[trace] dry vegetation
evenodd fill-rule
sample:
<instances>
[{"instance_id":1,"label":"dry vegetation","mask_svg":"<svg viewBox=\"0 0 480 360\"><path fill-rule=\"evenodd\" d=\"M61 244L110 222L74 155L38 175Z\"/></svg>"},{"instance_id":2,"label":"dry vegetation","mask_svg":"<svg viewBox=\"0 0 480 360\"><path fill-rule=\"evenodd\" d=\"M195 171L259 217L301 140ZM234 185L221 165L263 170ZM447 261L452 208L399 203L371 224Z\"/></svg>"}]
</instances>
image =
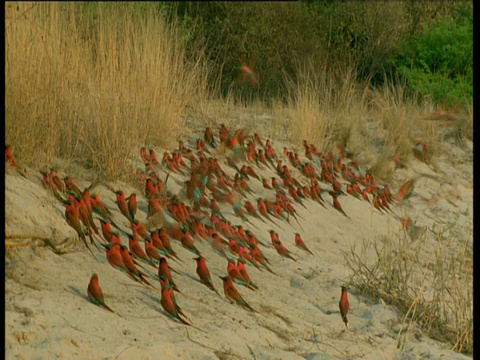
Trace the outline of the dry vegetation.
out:
<instances>
[{"instance_id":1,"label":"dry vegetation","mask_svg":"<svg viewBox=\"0 0 480 360\"><path fill-rule=\"evenodd\" d=\"M353 248L345 254L346 263L351 267L352 273L351 282L364 293L383 300L400 308L405 315L400 320L402 325L398 334L398 347L404 347L406 343L406 336L418 323L428 336L453 344L453 350L471 354L473 350L473 316L472 312L473 300L473 266L471 249L468 245L468 241L462 244L452 230L453 223L439 229L433 229L437 236L438 246L433 252L426 248L425 233L417 239L413 240L404 232L393 234L378 241L371 241L362 245L360 250ZM373 246L376 255L373 264L368 254Z\"/></svg>"},{"instance_id":2,"label":"dry vegetation","mask_svg":"<svg viewBox=\"0 0 480 360\"><path fill-rule=\"evenodd\" d=\"M196 63L185 62L185 48L179 40L176 26L168 27L160 14L148 13L132 16L127 4L124 9L107 3L99 3L97 8L85 14L75 9L76 4L46 3L8 3L6 7L6 74L6 141L15 145L22 159L31 164L43 161L49 165L56 156L79 161L85 166L94 168L102 178L113 179L124 175L130 153L140 145L172 145L184 128L184 116L188 105L208 98L206 79L208 71L203 65L200 51ZM37 158L44 153L46 158Z\"/></svg>"},{"instance_id":3,"label":"dry vegetation","mask_svg":"<svg viewBox=\"0 0 480 360\"><path fill-rule=\"evenodd\" d=\"M81 14L73 3L6 3L6 142L13 145L20 160L36 167L51 165L55 158L63 158L95 169L101 179L124 179L129 170L128 160L136 156L140 146L172 146L188 129L195 130L205 124L214 125L224 122L254 129L263 127L268 134L284 138L301 148L303 139L315 144L322 151L334 149L339 142L345 142L374 173L389 181L390 174L383 174L383 163L398 153L404 163L412 157L412 148L417 140L425 139L434 155L444 151L442 146L444 133L438 131L437 123L423 120L436 110L432 103L407 100L401 87L394 88L388 85L380 89L373 89L358 81L352 72L315 71L314 67L297 64L297 79L284 75L288 92L287 101L273 101L271 107L261 103L247 106L234 100L232 95L223 100L213 100L207 82L209 74L201 48L195 62L187 61L185 43L181 41L178 26L167 26L161 13L147 12L131 16L128 4L123 8L100 2L96 11ZM373 244L378 257L372 268L356 250L347 256L356 276L351 281L368 294L385 299L405 310L404 324L420 323L430 336L453 342L455 351L472 352L472 281L471 254L464 248L460 252L443 251L443 244L452 242L452 236L440 230L438 234L439 248L435 253L429 254L422 250L422 240L411 243L403 233L384 239L382 247ZM471 110L457 130L460 139L471 133L472 115ZM237 121L239 110L254 111L253 120ZM260 124L255 117L265 111L273 115L273 119ZM435 289L426 300L424 289Z\"/></svg>"}]
</instances>

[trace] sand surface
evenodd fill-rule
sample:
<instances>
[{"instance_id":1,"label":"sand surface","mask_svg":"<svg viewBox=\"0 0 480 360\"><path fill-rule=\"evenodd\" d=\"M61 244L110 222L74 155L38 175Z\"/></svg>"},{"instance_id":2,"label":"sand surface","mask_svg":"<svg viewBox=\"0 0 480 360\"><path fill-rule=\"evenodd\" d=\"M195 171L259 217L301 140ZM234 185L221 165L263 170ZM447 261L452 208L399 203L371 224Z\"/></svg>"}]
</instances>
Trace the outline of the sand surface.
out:
<instances>
[{"instance_id":1,"label":"sand surface","mask_svg":"<svg viewBox=\"0 0 480 360\"><path fill-rule=\"evenodd\" d=\"M221 204L221 210L226 218L251 230L264 245L259 245L277 275L248 266L248 273L260 289L254 292L241 285L236 286L244 298L258 313L252 312L225 300L221 277L227 274L227 259L213 250L208 242L195 237L195 244L206 259L219 296L197 280L195 256L174 239L172 243L182 261L168 261L177 272L173 276L181 292L175 297L195 327L188 327L168 317L160 305L160 288L155 269L144 266L155 289L137 283L108 264L104 250L94 249L94 258L76 237L76 232L65 222L64 205L43 187L38 169L27 168L26 177L22 177L12 167L6 166L6 240L34 246L8 247L6 257L6 291L5 300L6 320L5 351L7 359L310 359L465 359L469 357L450 351L451 346L422 336L407 335L407 346L402 350L397 348L398 325L402 317L398 310L381 300L368 298L348 282L351 274L342 252L363 241L402 231L401 224L394 216L379 213L371 204L347 195L340 198L348 219L334 209L329 195L325 194L326 208L309 199L303 200L304 206L294 203L300 223L276 220L277 224L249 217L250 224L234 216L231 205ZM459 243L467 242L472 247L473 201L473 178L472 143L462 147L451 145L450 155L437 158L437 171L415 159L404 169L396 170L391 188L395 192L401 184L416 174L423 174L416 183L414 194L404 206L393 209L400 216L405 212L427 229L425 240L433 250L438 245L431 227L454 223ZM98 273L106 303L116 311L111 313L87 300L87 286L93 272ZM112 212L114 221L130 233L129 222L121 215L115 202L115 195L103 183L94 188ZM147 223L147 200L142 193L143 184L136 188L121 182L107 184L126 193L136 192L139 200L138 220ZM64 168L59 160L59 173L73 177L82 190L91 184L94 174L77 167ZM338 308L341 285L349 285L349 330L345 329ZM284 258L277 254L270 241L269 229L274 229L297 261ZM245 195L253 203L259 197L274 199L274 192L265 188L254 178L248 181L254 193ZM178 194L186 177L173 173L168 181L169 190ZM295 247L293 235L299 232L315 256ZM283 143L273 140L273 146L284 163L293 168L283 155ZM262 178L278 177L273 169L255 169ZM226 165L225 156L217 156L223 169L233 177L234 170ZM45 244L45 239L66 253L58 254ZM307 181L295 168L292 173L303 183ZM143 169L140 156L131 167ZM164 179L167 172L157 166L158 174ZM302 160L306 159L302 148L299 153ZM128 239L123 235L122 241L128 246ZM193 140L186 143L193 148ZM157 148L159 156L164 152Z\"/></svg>"}]
</instances>

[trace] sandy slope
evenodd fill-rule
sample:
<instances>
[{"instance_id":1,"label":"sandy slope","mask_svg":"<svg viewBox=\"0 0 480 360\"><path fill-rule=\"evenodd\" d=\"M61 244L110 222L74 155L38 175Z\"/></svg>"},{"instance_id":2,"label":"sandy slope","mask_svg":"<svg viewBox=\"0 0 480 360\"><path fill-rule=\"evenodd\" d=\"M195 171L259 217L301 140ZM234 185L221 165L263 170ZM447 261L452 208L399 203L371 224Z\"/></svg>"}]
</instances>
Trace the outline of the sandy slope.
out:
<instances>
[{"instance_id":1,"label":"sandy slope","mask_svg":"<svg viewBox=\"0 0 480 360\"><path fill-rule=\"evenodd\" d=\"M448 345L422 337L409 336L406 350L397 349L395 325L401 316L394 307L367 298L350 286L349 332L345 330L338 308L341 285L348 283L350 273L342 253L355 244L400 230L400 223L391 216L381 214L369 204L349 196L341 197L342 206L351 219L346 218L332 208L330 195L325 194L328 203L326 209L311 200L305 200L306 208L295 204L301 224L281 222L279 226L250 218L252 225L244 223L265 244L262 248L277 275L247 267L252 278L261 291L252 291L238 285L238 289L246 300L259 313L254 313L227 302L223 295L222 280L217 276L226 275L227 260L211 249L208 243L197 240L197 246L206 258L215 285L220 292L220 297L196 280L194 255L172 239L174 246L182 261L169 263L178 272L173 276L182 293L177 295L177 300L196 327L186 327L167 317L161 308L159 285L154 268L146 268L157 290L140 285L109 265L104 252L96 250L93 258L78 241L76 250L59 256L46 247L24 247L8 248L6 259L6 359L176 359L326 359L349 358L384 359L415 359L420 357L458 359L467 357L450 351ZM452 156L462 160L454 164L448 159L438 159L438 173L418 161L395 174L393 189L417 172L430 175L420 177L415 188L416 193L432 200L429 204L414 195L405 210L422 226L447 224L456 213L459 240L468 239L472 243L473 206L471 144L469 151L452 147ZM7 167L6 182L6 235L25 235L36 238L51 238L57 244L68 238L75 238L75 233L64 221L64 207L41 186L41 174L30 168L26 179L20 176L12 169ZM107 303L115 310L115 315L87 301L86 290L92 272L98 272ZM115 215L113 219L128 231L128 223L117 210L114 194L102 184L95 188ZM299 261L280 258L271 244L268 229L278 231L281 240ZM93 175L70 168L68 175L73 177L82 189L90 184ZM263 188L258 180L252 179L249 183L256 194L247 196L252 202L259 196L272 198L274 193ZM294 232L300 232L315 257L294 246ZM225 216L235 224L242 223L229 206L221 206ZM168 186L175 194L184 178L173 174ZM139 220L146 221L146 199L139 195ZM123 183L109 184L128 193L141 191ZM259 173L268 178L275 175L274 171L265 169ZM274 147L281 158L283 145L274 141ZM434 234L426 237L435 246ZM234 174L221 160L225 171ZM61 175L67 174L60 166Z\"/></svg>"}]
</instances>

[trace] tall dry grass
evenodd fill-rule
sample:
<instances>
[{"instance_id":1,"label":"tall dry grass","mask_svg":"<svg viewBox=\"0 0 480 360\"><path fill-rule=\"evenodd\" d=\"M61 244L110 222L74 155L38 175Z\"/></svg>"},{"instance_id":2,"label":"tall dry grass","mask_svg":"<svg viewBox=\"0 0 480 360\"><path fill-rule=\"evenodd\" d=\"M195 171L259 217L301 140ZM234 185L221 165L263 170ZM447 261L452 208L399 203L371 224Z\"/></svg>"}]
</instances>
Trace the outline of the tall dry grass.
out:
<instances>
[{"instance_id":1,"label":"tall dry grass","mask_svg":"<svg viewBox=\"0 0 480 360\"><path fill-rule=\"evenodd\" d=\"M287 139L299 145L305 140L316 145L319 150L324 151L332 150L340 142L348 142L352 132L364 118L366 102L364 97L366 93L362 89L354 75L354 71L331 71L323 67L319 71L311 62L297 63L297 75L295 81L285 73L284 78L288 91L287 104L278 102L273 107L274 113L279 117L289 118L290 122Z\"/></svg>"},{"instance_id":2,"label":"tall dry grass","mask_svg":"<svg viewBox=\"0 0 480 360\"><path fill-rule=\"evenodd\" d=\"M198 51L195 62L186 60L186 49L177 25L167 26L162 13L148 8L149 4L143 4L147 11L138 11L138 3L114 4L99 3L7 3L6 11L6 142L13 145L19 157L27 164L40 166L39 161L50 165L55 157L70 159L95 170L102 179L123 178L133 151L143 145L148 147L173 145L185 128L185 115L189 106L208 99L207 81L208 71L204 65L202 51Z\"/></svg>"},{"instance_id":3,"label":"tall dry grass","mask_svg":"<svg viewBox=\"0 0 480 360\"><path fill-rule=\"evenodd\" d=\"M401 323L397 338L399 348L405 348L409 335L421 331L432 338L450 343L454 351L471 354L473 349L473 256L467 241L460 244L452 228L453 223L433 230L436 235L437 245L433 250L427 247L426 236L427 232L414 241L404 232L391 234L383 238L364 243L359 250L355 247L344 253L346 262L353 272L350 282L364 294L380 299L399 308L402 312Z\"/></svg>"}]
</instances>

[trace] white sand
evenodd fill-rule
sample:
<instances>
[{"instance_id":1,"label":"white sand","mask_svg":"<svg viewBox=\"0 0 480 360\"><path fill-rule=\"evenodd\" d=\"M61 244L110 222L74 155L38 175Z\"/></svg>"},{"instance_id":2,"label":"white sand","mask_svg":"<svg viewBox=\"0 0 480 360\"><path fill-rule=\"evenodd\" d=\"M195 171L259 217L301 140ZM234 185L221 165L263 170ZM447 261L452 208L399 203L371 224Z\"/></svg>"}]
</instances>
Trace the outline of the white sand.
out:
<instances>
[{"instance_id":1,"label":"white sand","mask_svg":"<svg viewBox=\"0 0 480 360\"><path fill-rule=\"evenodd\" d=\"M397 349L398 326L402 316L394 307L362 295L350 284L349 331L345 330L338 308L341 286L347 283L351 274L343 255L352 245L400 230L400 223L389 215L382 215L369 204L349 196L339 198L351 221L331 207L331 196L323 194L328 204L326 209L311 200L304 201L307 209L294 202L303 230L293 220L291 225L281 221L281 227L250 218L255 227L245 223L266 246L261 246L277 275L248 266L251 278L260 287L260 291L251 291L237 284L242 295L258 314L228 302L223 295L222 276L226 275L227 260L212 250L207 242L196 240L196 245L205 257L220 297L197 280L195 257L176 241L171 241L182 262L169 262L180 274L172 273L181 292L176 299L196 327L187 327L167 317L160 304L159 284L154 269L146 267L157 290L140 285L109 265L103 251L95 250L95 258L77 241L77 250L59 256L46 247L24 247L8 248L6 259L6 359L13 359L261 359L415 359L424 356L433 359L455 359L470 358L449 350L449 345L434 341L424 336L408 335L405 350ZM427 165L414 161L407 169L397 170L392 191L417 172L430 174L436 178L423 176L416 183L415 192L405 210L423 226L448 224L458 212L459 242L467 238L472 243L473 204L472 149L466 151L452 146L452 156L462 160L455 163L445 158L438 159L438 172L434 173ZM64 206L42 187L39 170L28 168L27 178L20 177L14 169L8 167L6 177L6 234L51 238L57 243L76 235L64 220ZM87 301L87 286L92 272L98 272L106 303L116 311L115 315ZM114 213L114 220L127 231L128 223L118 211L113 193L101 184L94 189ZM297 262L281 258L270 244L269 229L277 231L282 242L297 258ZM139 220L145 222L147 202L140 190L119 182L110 185L129 194L136 191L139 201ZM59 167L60 174L72 176L82 189L90 184L93 175ZM264 189L255 178L249 182L256 196L247 195L253 203L258 196L273 198L273 191ZM299 232L315 256L294 247L294 232ZM233 224L242 224L241 220L233 215L231 207L222 204L222 211ZM183 176L173 174L168 187L174 192L178 191ZM278 155L283 159L283 144L273 143ZM269 177L277 175L271 170L258 171L260 176ZM426 238L433 249L437 244L432 232ZM436 197L429 205L417 196ZM232 175L232 170L221 160L222 167ZM122 235L123 244L128 245L128 239ZM165 177L165 171L159 170L160 176ZM134 165L142 167L140 159Z\"/></svg>"}]
</instances>

